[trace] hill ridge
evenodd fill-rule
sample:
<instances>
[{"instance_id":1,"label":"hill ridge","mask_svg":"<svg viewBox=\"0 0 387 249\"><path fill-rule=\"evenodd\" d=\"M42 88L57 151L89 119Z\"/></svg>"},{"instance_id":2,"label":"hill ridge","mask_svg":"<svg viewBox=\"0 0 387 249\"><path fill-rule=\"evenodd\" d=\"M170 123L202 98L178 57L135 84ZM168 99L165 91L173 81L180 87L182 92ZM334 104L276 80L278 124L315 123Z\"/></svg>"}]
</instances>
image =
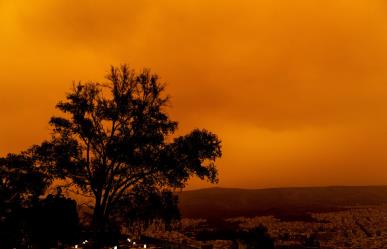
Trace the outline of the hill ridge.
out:
<instances>
[{"instance_id":1,"label":"hill ridge","mask_svg":"<svg viewBox=\"0 0 387 249\"><path fill-rule=\"evenodd\" d=\"M240 216L281 215L304 214L310 212L325 212L342 210L348 206L377 205L387 203L387 186L381 185L376 185L372 186L339 186L307 187L272 188L256 189L249 189L227 188L218 187L184 191L178 193L180 201L180 207L183 217L200 218L224 218Z\"/></svg>"}]
</instances>

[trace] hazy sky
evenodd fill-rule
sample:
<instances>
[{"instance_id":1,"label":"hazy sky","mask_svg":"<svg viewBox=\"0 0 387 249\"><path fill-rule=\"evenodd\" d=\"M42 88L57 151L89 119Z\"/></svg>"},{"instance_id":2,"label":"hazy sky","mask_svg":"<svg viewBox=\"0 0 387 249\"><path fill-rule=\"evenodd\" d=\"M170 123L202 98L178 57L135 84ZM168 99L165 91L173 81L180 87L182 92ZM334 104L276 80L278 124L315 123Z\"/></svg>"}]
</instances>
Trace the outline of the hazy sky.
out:
<instances>
[{"instance_id":1,"label":"hazy sky","mask_svg":"<svg viewBox=\"0 0 387 249\"><path fill-rule=\"evenodd\" d=\"M350 185L387 184L387 3L383 0L231 0L157 0L88 1L48 0L21 1L15 0L0 0L0 154L20 151L49 137L48 119L55 113L54 105L70 90L73 81L103 80L110 65L129 64L135 69L149 67L167 83L167 90L172 97L171 116L180 122L180 134L197 127L206 128L218 134L223 141L224 156L218 163L220 174L220 186L249 188L316 185ZM194 180L190 188L209 186Z\"/></svg>"}]
</instances>

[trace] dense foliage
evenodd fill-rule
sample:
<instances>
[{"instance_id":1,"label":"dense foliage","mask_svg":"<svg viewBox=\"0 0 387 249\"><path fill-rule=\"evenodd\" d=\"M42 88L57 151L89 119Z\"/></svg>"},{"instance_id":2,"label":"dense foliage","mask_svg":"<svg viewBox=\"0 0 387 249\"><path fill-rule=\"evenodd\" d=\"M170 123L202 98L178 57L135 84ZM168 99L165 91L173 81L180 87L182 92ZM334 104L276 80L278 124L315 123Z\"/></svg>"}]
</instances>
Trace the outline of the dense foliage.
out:
<instances>
[{"instance_id":1,"label":"dense foliage","mask_svg":"<svg viewBox=\"0 0 387 249\"><path fill-rule=\"evenodd\" d=\"M123 206L132 206L138 196L150 200L158 195L161 201L164 196L156 193L168 192L175 188L183 188L191 176L196 176L213 182L217 182L217 172L214 162L221 154L221 143L215 134L205 130L196 129L184 136L174 136L178 123L170 119L166 110L169 99L164 92L164 85L159 82L158 77L145 70L137 74L124 65L119 68L112 67L105 84L92 82L75 84L72 91L68 94L65 100L58 103L57 107L64 115L51 118L50 124L53 128L53 137L32 149L40 167L48 168L56 177L68 180L82 190L83 194L94 197L95 202L93 209L93 226L97 232L103 232L118 210L122 211ZM151 197L143 195L147 193L152 193ZM131 211L131 207L123 210Z\"/></svg>"}]
</instances>

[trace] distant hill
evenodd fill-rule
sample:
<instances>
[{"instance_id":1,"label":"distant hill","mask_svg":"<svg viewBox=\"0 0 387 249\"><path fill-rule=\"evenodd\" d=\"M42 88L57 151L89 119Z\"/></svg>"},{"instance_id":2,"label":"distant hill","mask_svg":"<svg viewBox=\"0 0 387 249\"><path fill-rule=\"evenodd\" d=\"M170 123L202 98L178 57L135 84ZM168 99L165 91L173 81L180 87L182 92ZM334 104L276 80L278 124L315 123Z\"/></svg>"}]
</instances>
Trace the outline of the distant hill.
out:
<instances>
[{"instance_id":1,"label":"distant hill","mask_svg":"<svg viewBox=\"0 0 387 249\"><path fill-rule=\"evenodd\" d=\"M293 218L297 219L308 212L322 212L343 210L346 206L369 205L377 205L387 203L387 186L370 186L348 187L335 186L333 187L311 187L289 188L255 189L243 189L213 188L189 191L185 191L178 193L180 200L180 207L183 217L215 219L242 216L274 215L280 218Z\"/></svg>"}]
</instances>

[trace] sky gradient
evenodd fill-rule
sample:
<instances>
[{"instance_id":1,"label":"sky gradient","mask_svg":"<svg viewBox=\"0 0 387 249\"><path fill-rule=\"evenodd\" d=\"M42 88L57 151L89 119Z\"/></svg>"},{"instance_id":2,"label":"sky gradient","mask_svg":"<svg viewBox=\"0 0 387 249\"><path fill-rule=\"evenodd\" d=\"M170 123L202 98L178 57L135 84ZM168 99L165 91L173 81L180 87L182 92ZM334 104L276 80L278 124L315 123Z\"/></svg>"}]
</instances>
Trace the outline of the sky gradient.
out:
<instances>
[{"instance_id":1,"label":"sky gradient","mask_svg":"<svg viewBox=\"0 0 387 249\"><path fill-rule=\"evenodd\" d=\"M163 0L157 1L137 0L98 1L37 0L33 1L1 0L0 5L0 155L20 151L49 137L48 119L56 112L54 106L70 89L73 82L94 80L103 82L110 65L128 64L135 69L149 68L160 76L172 98L170 113L180 124L178 134L183 134L194 128L205 128L218 134L223 142L223 158L218 161L220 176L219 186L250 188L296 186L347 185L387 185L387 3L383 0L314 0L247 0L239 1L211 0ZM189 188L211 186L203 182L192 181Z\"/></svg>"}]
</instances>

